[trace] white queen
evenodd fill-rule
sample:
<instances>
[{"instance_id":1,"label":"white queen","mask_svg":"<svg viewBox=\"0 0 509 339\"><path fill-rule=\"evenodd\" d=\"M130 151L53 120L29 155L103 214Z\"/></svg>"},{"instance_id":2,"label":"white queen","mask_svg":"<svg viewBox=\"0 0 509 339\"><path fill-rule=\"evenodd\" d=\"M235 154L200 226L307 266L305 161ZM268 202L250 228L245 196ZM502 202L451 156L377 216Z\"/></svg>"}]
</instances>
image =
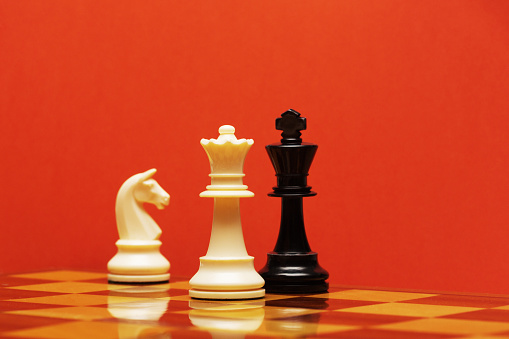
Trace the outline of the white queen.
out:
<instances>
[{"instance_id":1,"label":"white queen","mask_svg":"<svg viewBox=\"0 0 509 339\"><path fill-rule=\"evenodd\" d=\"M194 298L207 299L244 299L259 298L265 295L263 278L255 271L253 263L254 258L248 255L244 241L240 216L239 198L255 196L243 183L243 164L247 153L254 142L252 139L237 139L234 134L236 129L228 124L219 128L220 136L216 139L202 139L201 144L207 153L211 167L211 185L207 185L207 190L201 193L200 197L214 197L214 214L210 242L206 256L200 258L200 266L199 270L190 281L190 296Z\"/></svg>"}]
</instances>

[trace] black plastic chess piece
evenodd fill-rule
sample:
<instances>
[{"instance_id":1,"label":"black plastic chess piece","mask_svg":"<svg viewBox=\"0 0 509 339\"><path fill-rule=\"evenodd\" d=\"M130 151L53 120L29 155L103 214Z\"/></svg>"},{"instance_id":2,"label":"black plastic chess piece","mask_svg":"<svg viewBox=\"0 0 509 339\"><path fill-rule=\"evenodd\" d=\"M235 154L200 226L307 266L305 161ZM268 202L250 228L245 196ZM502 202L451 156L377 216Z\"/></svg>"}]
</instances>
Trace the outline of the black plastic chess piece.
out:
<instances>
[{"instance_id":1,"label":"black plastic chess piece","mask_svg":"<svg viewBox=\"0 0 509 339\"><path fill-rule=\"evenodd\" d=\"M326 280L329 276L328 272L319 265L316 252L311 251L306 235L303 214L303 202L302 198L316 195L307 184L308 172L318 147L316 144L302 142L300 130L306 130L306 119L294 110L288 110L276 119L276 130L283 130L281 143L267 145L266 149L276 172L277 185L268 196L282 198L282 208L280 229L276 245L273 251L268 253L267 263L259 272L264 279L266 292L271 293L309 293L324 292L328 290L328 284Z\"/></svg>"}]
</instances>

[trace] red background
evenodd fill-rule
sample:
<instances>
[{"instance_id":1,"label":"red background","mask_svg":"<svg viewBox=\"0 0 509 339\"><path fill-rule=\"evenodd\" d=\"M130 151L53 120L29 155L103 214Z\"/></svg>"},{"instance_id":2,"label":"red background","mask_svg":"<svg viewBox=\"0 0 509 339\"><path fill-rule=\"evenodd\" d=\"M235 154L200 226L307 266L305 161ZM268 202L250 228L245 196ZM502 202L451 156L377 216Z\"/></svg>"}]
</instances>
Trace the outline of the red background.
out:
<instances>
[{"instance_id":1,"label":"red background","mask_svg":"<svg viewBox=\"0 0 509 339\"><path fill-rule=\"evenodd\" d=\"M303 133L303 140L320 144L308 181L319 196L305 199L305 220L311 247L318 252L321 264L330 271L332 283L355 285L498 293L509 293L509 4L505 1L228 1L4 1L0 2L0 93L1 197L0 272L12 272L53 267L104 269L116 250L115 197L120 185L130 176L153 167L158 169L155 179L171 194L171 205L163 211L147 207L162 229L163 253L172 262L171 274L192 276L198 269L199 257L207 251L212 215L212 200L197 197L209 182L208 158L199 143L201 138L216 138L219 125L234 124L237 136L256 140L245 161L245 181L256 197L242 200L242 219L248 252L255 257L255 267L260 268L275 244L279 224L280 200L266 196L276 179L263 145L279 141L279 132L274 130L274 119L290 107L308 118L308 130Z\"/></svg>"}]
</instances>

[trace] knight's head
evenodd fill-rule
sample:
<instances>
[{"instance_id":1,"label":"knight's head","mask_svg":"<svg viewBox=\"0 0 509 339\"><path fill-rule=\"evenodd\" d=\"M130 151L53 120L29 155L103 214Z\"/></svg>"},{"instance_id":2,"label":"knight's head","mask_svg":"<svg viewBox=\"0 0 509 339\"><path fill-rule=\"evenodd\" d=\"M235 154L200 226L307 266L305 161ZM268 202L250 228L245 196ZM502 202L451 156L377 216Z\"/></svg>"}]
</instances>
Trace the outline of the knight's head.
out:
<instances>
[{"instance_id":1,"label":"knight's head","mask_svg":"<svg viewBox=\"0 0 509 339\"><path fill-rule=\"evenodd\" d=\"M151 178L155 173L157 169L152 169L143 173L138 182L134 190L134 196L137 201L142 202L151 203L155 205L158 209L162 209L169 204L170 196L157 182L157 181Z\"/></svg>"}]
</instances>

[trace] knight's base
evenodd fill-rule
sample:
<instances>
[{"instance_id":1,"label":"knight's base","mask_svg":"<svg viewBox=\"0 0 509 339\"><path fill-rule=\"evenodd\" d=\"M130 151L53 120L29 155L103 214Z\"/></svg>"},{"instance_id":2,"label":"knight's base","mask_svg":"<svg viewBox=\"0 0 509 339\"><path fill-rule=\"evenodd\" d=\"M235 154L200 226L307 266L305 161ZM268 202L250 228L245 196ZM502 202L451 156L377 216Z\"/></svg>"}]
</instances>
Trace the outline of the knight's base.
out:
<instances>
[{"instance_id":1,"label":"knight's base","mask_svg":"<svg viewBox=\"0 0 509 339\"><path fill-rule=\"evenodd\" d=\"M265 290L261 289L240 291L207 291L203 290L189 289L189 296L193 298L199 299L216 300L233 300L254 299L263 298L265 295Z\"/></svg>"},{"instance_id":2,"label":"knight's base","mask_svg":"<svg viewBox=\"0 0 509 339\"><path fill-rule=\"evenodd\" d=\"M109 273L107 277L109 282L120 283L157 283L168 282L170 278L170 273L163 274L147 275L125 275L113 274Z\"/></svg>"},{"instance_id":3,"label":"knight's base","mask_svg":"<svg viewBox=\"0 0 509 339\"><path fill-rule=\"evenodd\" d=\"M169 281L170 273L169 275L170 263L159 251L161 244L160 240L118 240L116 243L118 250L117 254L109 261L107 266L108 270L108 281L119 283L156 283Z\"/></svg>"},{"instance_id":4,"label":"knight's base","mask_svg":"<svg viewBox=\"0 0 509 339\"><path fill-rule=\"evenodd\" d=\"M313 252L307 253L283 253L269 252L267 263L259 272L265 281L264 287L268 293L280 293L284 294L291 293L314 293L327 292L329 285L326 281L329 276L328 272L319 265L317 259L317 253Z\"/></svg>"}]
</instances>

